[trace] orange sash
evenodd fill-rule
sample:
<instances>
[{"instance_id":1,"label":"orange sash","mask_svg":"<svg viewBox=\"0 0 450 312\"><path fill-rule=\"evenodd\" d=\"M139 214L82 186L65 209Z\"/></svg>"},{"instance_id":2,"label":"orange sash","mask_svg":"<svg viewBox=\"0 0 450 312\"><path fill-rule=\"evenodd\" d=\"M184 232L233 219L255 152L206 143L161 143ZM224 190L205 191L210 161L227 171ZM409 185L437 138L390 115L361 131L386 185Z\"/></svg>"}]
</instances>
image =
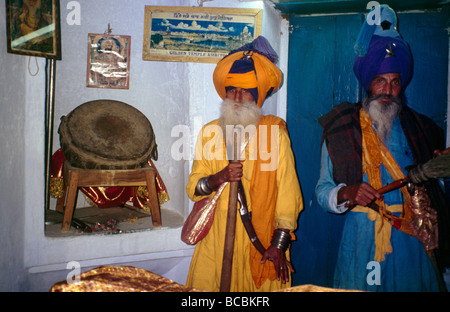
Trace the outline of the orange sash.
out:
<instances>
[{"instance_id":1,"label":"orange sash","mask_svg":"<svg viewBox=\"0 0 450 312\"><path fill-rule=\"evenodd\" d=\"M262 116L258 126L257 135L255 139L257 139L257 145L258 157L254 164L250 189L250 193L252 214L252 223L256 233L263 246L267 248L270 244L274 229L274 220L277 196L278 191L277 186L277 170L267 171L260 171L262 165L270 163L270 159L266 160L262 160L260 156L261 151L273 152L272 148L279 149L279 144L274 144L277 146L272 146L271 137L271 126L279 126L279 130L287 131L285 122L279 117L269 115L267 116ZM266 279L275 280L276 276L276 271L271 261L266 261L265 264L261 264L261 255L251 243L250 250L250 265L254 282L259 289ZM267 125L267 133L266 138L260 142L260 131L264 129L261 125ZM278 135L275 140L278 143Z\"/></svg>"}]
</instances>

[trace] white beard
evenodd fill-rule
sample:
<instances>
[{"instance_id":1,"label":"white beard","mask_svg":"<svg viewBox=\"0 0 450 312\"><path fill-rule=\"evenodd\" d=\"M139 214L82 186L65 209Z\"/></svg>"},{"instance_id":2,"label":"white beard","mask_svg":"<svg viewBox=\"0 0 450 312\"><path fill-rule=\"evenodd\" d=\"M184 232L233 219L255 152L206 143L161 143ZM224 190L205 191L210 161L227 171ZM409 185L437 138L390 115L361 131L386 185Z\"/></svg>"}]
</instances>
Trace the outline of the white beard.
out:
<instances>
[{"instance_id":1,"label":"white beard","mask_svg":"<svg viewBox=\"0 0 450 312\"><path fill-rule=\"evenodd\" d=\"M222 104L221 109L221 115L219 122L227 147L228 158L229 156L231 160L234 154L233 147L235 143L240 147L239 156L242 152L242 144L249 142L251 137L254 135L261 116L261 109L257 106L255 101L246 101L238 103L230 99L225 99ZM236 139L235 135L238 135L237 142L233 141Z\"/></svg>"},{"instance_id":2,"label":"white beard","mask_svg":"<svg viewBox=\"0 0 450 312\"><path fill-rule=\"evenodd\" d=\"M393 100L391 104L387 106L379 103L377 98L366 98L363 103L363 107L369 115L373 122L375 126L375 131L378 136L382 142L388 142L390 138L393 122L396 117L400 111L401 107L401 103L399 99Z\"/></svg>"},{"instance_id":3,"label":"white beard","mask_svg":"<svg viewBox=\"0 0 450 312\"><path fill-rule=\"evenodd\" d=\"M237 103L230 99L225 99L222 104L221 109L221 116L219 120L221 128L225 129L226 125L231 125L235 126L239 125L245 128L249 125L257 125L261 116L261 109L256 105L255 101L249 101Z\"/></svg>"}]
</instances>

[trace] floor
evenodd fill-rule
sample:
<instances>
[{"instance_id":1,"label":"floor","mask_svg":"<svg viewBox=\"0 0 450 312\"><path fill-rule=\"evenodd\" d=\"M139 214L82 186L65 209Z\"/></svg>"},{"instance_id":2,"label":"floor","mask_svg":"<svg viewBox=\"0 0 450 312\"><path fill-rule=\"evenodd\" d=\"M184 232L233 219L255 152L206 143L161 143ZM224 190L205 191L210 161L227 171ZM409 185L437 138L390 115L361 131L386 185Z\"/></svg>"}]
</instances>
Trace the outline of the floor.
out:
<instances>
[{"instance_id":1,"label":"floor","mask_svg":"<svg viewBox=\"0 0 450 312\"><path fill-rule=\"evenodd\" d=\"M51 237L59 237L81 235L117 234L151 230L153 227L151 214L141 209L137 209L131 206L127 206L100 209L96 207L87 207L77 208L74 213L74 217L71 228L69 232L62 232L61 229L63 215L55 210L48 210L46 214L45 235ZM162 226L168 228L181 227L184 222L183 216L177 212L169 209L161 209L161 214Z\"/></svg>"}]
</instances>

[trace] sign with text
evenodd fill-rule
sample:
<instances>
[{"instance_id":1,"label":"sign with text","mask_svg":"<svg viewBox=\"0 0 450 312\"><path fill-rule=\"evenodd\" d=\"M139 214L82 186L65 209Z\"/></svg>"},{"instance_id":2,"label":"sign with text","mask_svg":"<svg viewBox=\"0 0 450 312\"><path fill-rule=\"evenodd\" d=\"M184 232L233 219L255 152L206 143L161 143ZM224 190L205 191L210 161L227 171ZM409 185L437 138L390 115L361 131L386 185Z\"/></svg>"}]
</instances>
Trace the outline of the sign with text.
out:
<instances>
[{"instance_id":1,"label":"sign with text","mask_svg":"<svg viewBox=\"0 0 450 312\"><path fill-rule=\"evenodd\" d=\"M251 42L261 34L262 10L258 9L203 8L185 7L145 6L145 13L143 49L143 59L155 61L199 62L208 63L217 63L220 59L231 51Z\"/></svg>"}]
</instances>

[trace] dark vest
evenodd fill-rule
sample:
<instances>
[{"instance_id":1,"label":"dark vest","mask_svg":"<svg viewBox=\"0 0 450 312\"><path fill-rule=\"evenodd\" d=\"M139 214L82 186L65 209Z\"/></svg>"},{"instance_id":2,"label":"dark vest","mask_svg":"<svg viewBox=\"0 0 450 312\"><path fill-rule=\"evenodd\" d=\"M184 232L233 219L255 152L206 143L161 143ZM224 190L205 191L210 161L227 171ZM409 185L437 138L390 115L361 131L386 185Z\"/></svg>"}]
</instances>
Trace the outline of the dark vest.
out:
<instances>
[{"instance_id":1,"label":"dark vest","mask_svg":"<svg viewBox=\"0 0 450 312\"><path fill-rule=\"evenodd\" d=\"M318 119L319 123L323 128L323 140L326 142L331 160L333 164L333 176L336 183L345 183L349 185L361 182L362 178L362 137L359 116L359 112L361 107L360 103L353 104L345 102L334 107L329 113ZM436 125L430 118L418 113L404 105L399 115L402 127L412 152L416 164L425 163L433 157L433 151L436 149L445 149L445 138L443 130Z\"/></svg>"}]
</instances>

